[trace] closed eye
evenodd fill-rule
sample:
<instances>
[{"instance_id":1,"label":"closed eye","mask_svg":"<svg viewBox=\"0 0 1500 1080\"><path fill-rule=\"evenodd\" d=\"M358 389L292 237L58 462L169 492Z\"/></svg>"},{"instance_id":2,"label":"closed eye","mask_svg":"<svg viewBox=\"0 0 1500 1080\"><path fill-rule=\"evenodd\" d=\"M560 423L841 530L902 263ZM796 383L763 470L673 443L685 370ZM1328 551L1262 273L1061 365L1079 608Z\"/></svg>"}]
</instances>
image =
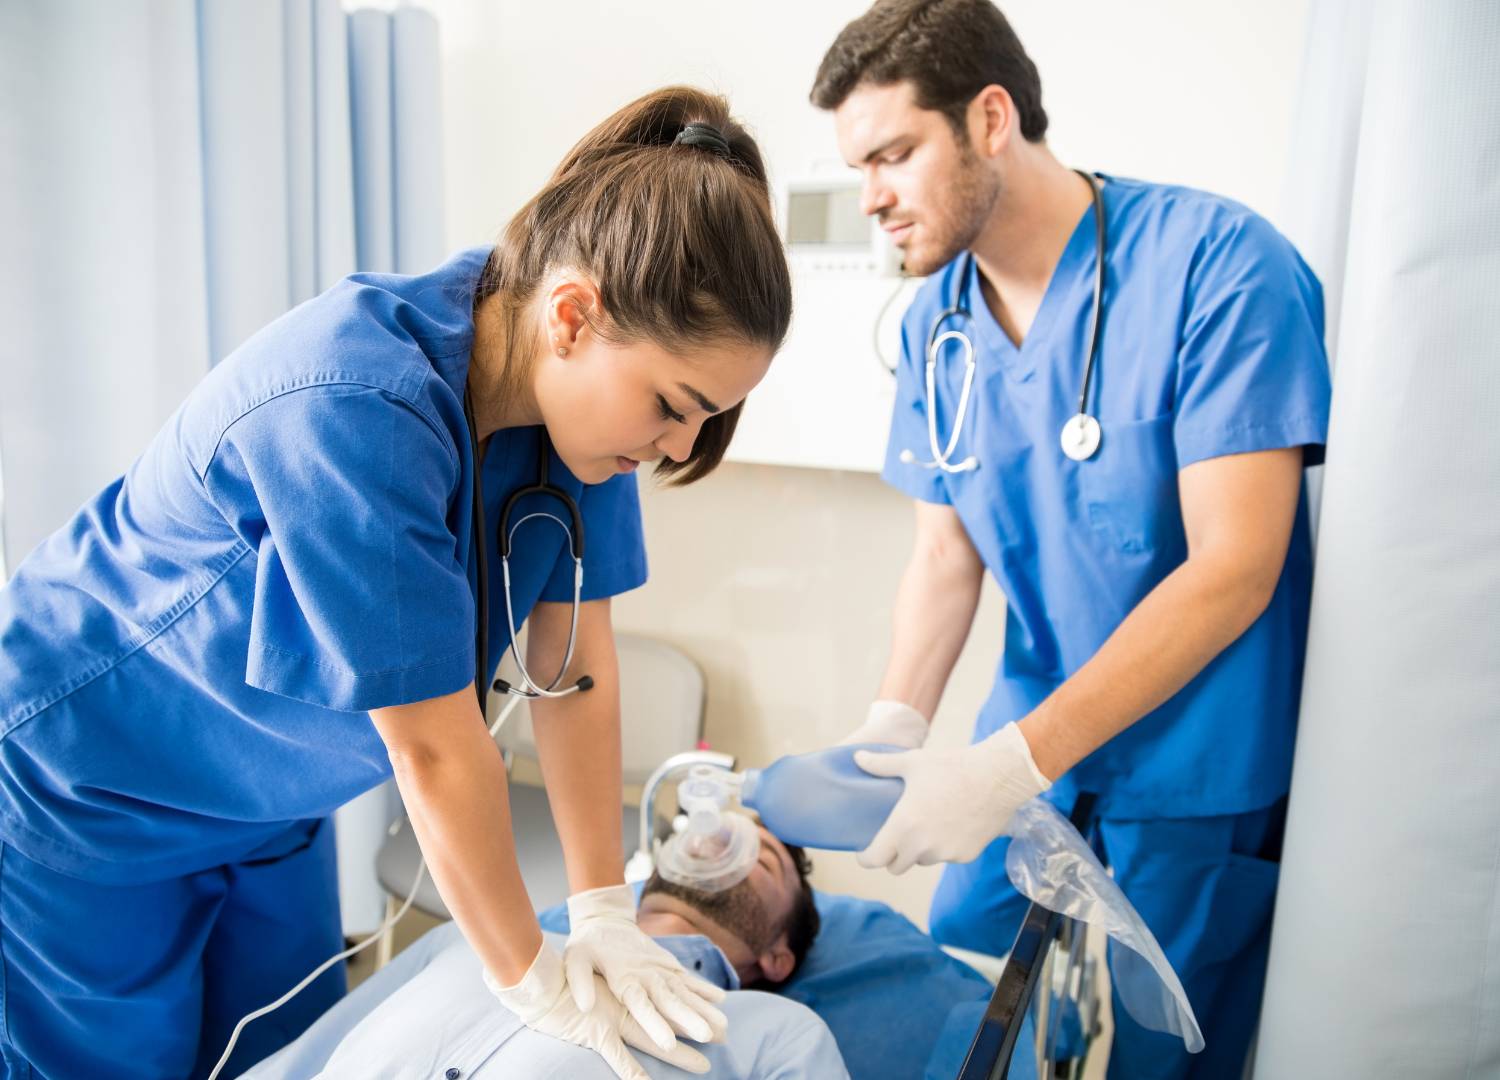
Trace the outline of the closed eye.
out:
<instances>
[{"instance_id":1,"label":"closed eye","mask_svg":"<svg viewBox=\"0 0 1500 1080\"><path fill-rule=\"evenodd\" d=\"M676 412L662 395L658 394L657 397L659 413L662 419L667 420L672 420L678 423L686 423L685 416Z\"/></svg>"}]
</instances>

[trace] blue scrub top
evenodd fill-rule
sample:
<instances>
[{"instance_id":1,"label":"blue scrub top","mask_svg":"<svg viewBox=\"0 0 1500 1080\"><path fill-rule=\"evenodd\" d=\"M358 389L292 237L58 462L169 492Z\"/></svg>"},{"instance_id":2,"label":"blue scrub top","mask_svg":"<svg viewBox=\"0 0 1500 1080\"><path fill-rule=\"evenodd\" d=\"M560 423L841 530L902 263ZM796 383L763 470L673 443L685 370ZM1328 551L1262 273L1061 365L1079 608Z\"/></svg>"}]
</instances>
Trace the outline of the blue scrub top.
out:
<instances>
[{"instance_id":1,"label":"blue scrub top","mask_svg":"<svg viewBox=\"0 0 1500 1080\"><path fill-rule=\"evenodd\" d=\"M246 856L297 819L322 816L391 775L390 762L366 711L457 692L474 679L475 557L470 541L472 457L461 402L473 337L472 294L488 252L475 249L420 277L356 274L258 332L204 378L131 468L25 559L0 594L0 838L47 867L93 880L127 882L179 875ZM587 533L584 599L607 597L643 584L647 573L636 481L632 475L585 487L552 455L551 479L578 500ZM495 531L503 498L536 477L539 428L495 432L482 462L490 552L490 672L509 643ZM518 533L511 563L515 615L522 621L538 600L572 601L572 564L560 528L534 520Z\"/></svg>"},{"instance_id":2,"label":"blue scrub top","mask_svg":"<svg viewBox=\"0 0 1500 1080\"><path fill-rule=\"evenodd\" d=\"M1303 446L1308 464L1322 462L1330 397L1320 285L1290 243L1262 218L1232 201L1189 189L1105 177L1102 196L1108 231L1103 327L1089 407L1102 425L1102 446L1087 462L1073 462L1061 452L1063 422L1076 413L1092 312L1097 243L1093 213L1086 210L1063 252L1030 331L1018 350L1001 329L981 294L971 261L961 257L927 280L904 318L902 360L883 478L915 499L952 506L1008 600L1005 642L994 687L977 720L977 736L1023 717L1087 661L1145 596L1188 556L1176 473L1194 462L1229 454ZM1264 614L1176 696L1081 762L1052 789L1063 806L1084 789L1101 794L1100 813L1119 818L1185 817L1240 813L1268 805L1288 791L1311 583L1311 540L1304 492L1281 580ZM977 367L968 416L951 461L977 455L979 469L953 475L900 461L903 449L930 461L924 382L927 338L937 314L952 304L961 289L973 319L947 321L943 327L965 329L975 344ZM962 380L962 351L951 341L941 356L936 381L939 445L949 439Z\"/></svg>"}]
</instances>

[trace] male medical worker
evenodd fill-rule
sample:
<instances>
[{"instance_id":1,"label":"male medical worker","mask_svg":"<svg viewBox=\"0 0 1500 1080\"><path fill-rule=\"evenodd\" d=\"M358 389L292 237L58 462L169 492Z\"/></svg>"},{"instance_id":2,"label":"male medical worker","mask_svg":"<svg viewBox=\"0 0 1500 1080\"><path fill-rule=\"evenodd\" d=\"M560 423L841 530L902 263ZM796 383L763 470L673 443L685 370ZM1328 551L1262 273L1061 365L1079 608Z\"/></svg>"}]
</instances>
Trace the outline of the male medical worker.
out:
<instances>
[{"instance_id":1,"label":"male medical worker","mask_svg":"<svg viewBox=\"0 0 1500 1080\"><path fill-rule=\"evenodd\" d=\"M1000 954L1010 947L1024 905L1006 880L1004 828L1017 806L1044 791L1067 809L1079 791L1097 791L1105 852L1124 891L1150 925L1186 986L1208 1046L1190 1058L1179 1040L1144 1030L1116 1008L1112 1077L1237 1077L1255 1026L1264 974L1294 736L1311 576L1311 548L1302 470L1322 459L1330 394L1319 284L1287 240L1245 206L1199 191L1071 170L1051 154L1037 70L1002 14L986 0L883 0L843 30L821 63L811 101L833 113L841 155L864 175L863 207L886 227L911 273L929 276L903 321L903 350L884 478L916 500L915 548L898 587L890 661L867 719L848 739L909 746L907 753L859 756L867 771L904 778L905 794L860 861L900 873L915 863L949 862L934 898L930 928L942 942ZM1008 599L1003 656L969 748L923 749L928 724L971 625L986 568ZM1149 122L1101 86L1098 104L1124 123Z\"/></svg>"}]
</instances>

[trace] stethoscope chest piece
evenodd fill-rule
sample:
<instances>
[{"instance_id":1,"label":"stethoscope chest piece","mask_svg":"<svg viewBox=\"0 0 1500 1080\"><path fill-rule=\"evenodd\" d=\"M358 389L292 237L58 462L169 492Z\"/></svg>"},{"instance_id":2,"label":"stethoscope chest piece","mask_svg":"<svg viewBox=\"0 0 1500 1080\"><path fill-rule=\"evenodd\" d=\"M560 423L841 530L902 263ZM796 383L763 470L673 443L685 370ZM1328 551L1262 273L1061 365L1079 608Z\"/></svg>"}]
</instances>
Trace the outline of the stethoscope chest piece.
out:
<instances>
[{"instance_id":1,"label":"stethoscope chest piece","mask_svg":"<svg viewBox=\"0 0 1500 1080\"><path fill-rule=\"evenodd\" d=\"M1072 460L1081 462L1090 459L1098 450L1102 437L1101 427L1097 419L1086 413L1080 412L1072 417L1063 425L1060 438L1061 449L1066 456Z\"/></svg>"},{"instance_id":2,"label":"stethoscope chest piece","mask_svg":"<svg viewBox=\"0 0 1500 1080\"><path fill-rule=\"evenodd\" d=\"M911 449L902 449L899 458L904 463L953 474L979 468L975 454L956 464L951 461L961 434L973 386L975 369L974 346L968 334L958 329L943 330L949 320L972 322L973 317L964 296L971 274L977 282L978 273L974 255L970 251L953 276L955 293L952 304L941 311L932 321L929 330L925 372L925 401L931 461L920 461ZM1100 187L1092 175L1079 173L1089 184L1096 227L1096 249L1093 306L1083 375L1078 400L1078 412L1063 425L1060 437L1061 448L1068 458L1080 462L1092 458L1101 445L1101 429L1098 420L1088 412L1092 380L1100 345L1106 275L1107 229ZM948 341L957 341L964 353L964 374L949 438L944 446L937 430L936 377L940 351Z\"/></svg>"}]
</instances>

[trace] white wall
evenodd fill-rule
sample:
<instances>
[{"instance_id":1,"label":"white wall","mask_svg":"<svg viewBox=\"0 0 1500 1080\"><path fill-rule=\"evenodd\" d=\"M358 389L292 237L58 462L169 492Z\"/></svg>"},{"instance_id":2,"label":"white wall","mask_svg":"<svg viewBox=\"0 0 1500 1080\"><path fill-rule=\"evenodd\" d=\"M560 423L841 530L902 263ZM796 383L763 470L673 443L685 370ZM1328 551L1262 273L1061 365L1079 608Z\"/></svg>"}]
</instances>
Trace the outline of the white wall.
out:
<instances>
[{"instance_id":1,"label":"white wall","mask_svg":"<svg viewBox=\"0 0 1500 1080\"><path fill-rule=\"evenodd\" d=\"M816 161L837 162L830 119L805 101L817 64L839 29L867 7L859 0L766 0L750 5L714 0L659 0L629 5L590 0L548 6L508 0L422 0L442 21L446 70L445 132L450 237L454 246L490 238L539 185L574 140L615 107L668 81L686 81L723 91L760 138L776 175L802 171ZM1062 159L1077 166L1204 187L1237 198L1273 217L1283 176L1308 0L1260 0L1254 4L1176 0L1011 0L1002 6L1043 75L1044 102L1052 121L1049 141Z\"/></svg>"},{"instance_id":2,"label":"white wall","mask_svg":"<svg viewBox=\"0 0 1500 1080\"><path fill-rule=\"evenodd\" d=\"M910 504L870 475L728 464L709 481L682 491L642 485L653 572L649 586L616 602L618 626L673 639L703 664L709 677L708 736L715 746L755 762L825 744L857 722L878 681L888 638L892 592L912 534ZM425 0L442 21L445 61L445 142L449 236L453 247L491 240L584 130L633 97L667 82L688 81L723 91L761 139L775 179L836 160L830 119L805 102L817 63L839 29L866 7L856 0L764 0L756 4L671 0L626 5L580 0L559 6L484 0ZM1207 188L1238 198L1275 220L1283 182L1308 0L1214 3L1197 0L1012 0L1002 6L1041 70L1052 147L1067 164ZM936 739L961 742L989 685L1002 637L1003 601L989 584L975 626L940 713ZM900 879L860 871L849 856L819 856L819 885L886 899L921 923L936 871L919 869Z\"/></svg>"}]
</instances>

